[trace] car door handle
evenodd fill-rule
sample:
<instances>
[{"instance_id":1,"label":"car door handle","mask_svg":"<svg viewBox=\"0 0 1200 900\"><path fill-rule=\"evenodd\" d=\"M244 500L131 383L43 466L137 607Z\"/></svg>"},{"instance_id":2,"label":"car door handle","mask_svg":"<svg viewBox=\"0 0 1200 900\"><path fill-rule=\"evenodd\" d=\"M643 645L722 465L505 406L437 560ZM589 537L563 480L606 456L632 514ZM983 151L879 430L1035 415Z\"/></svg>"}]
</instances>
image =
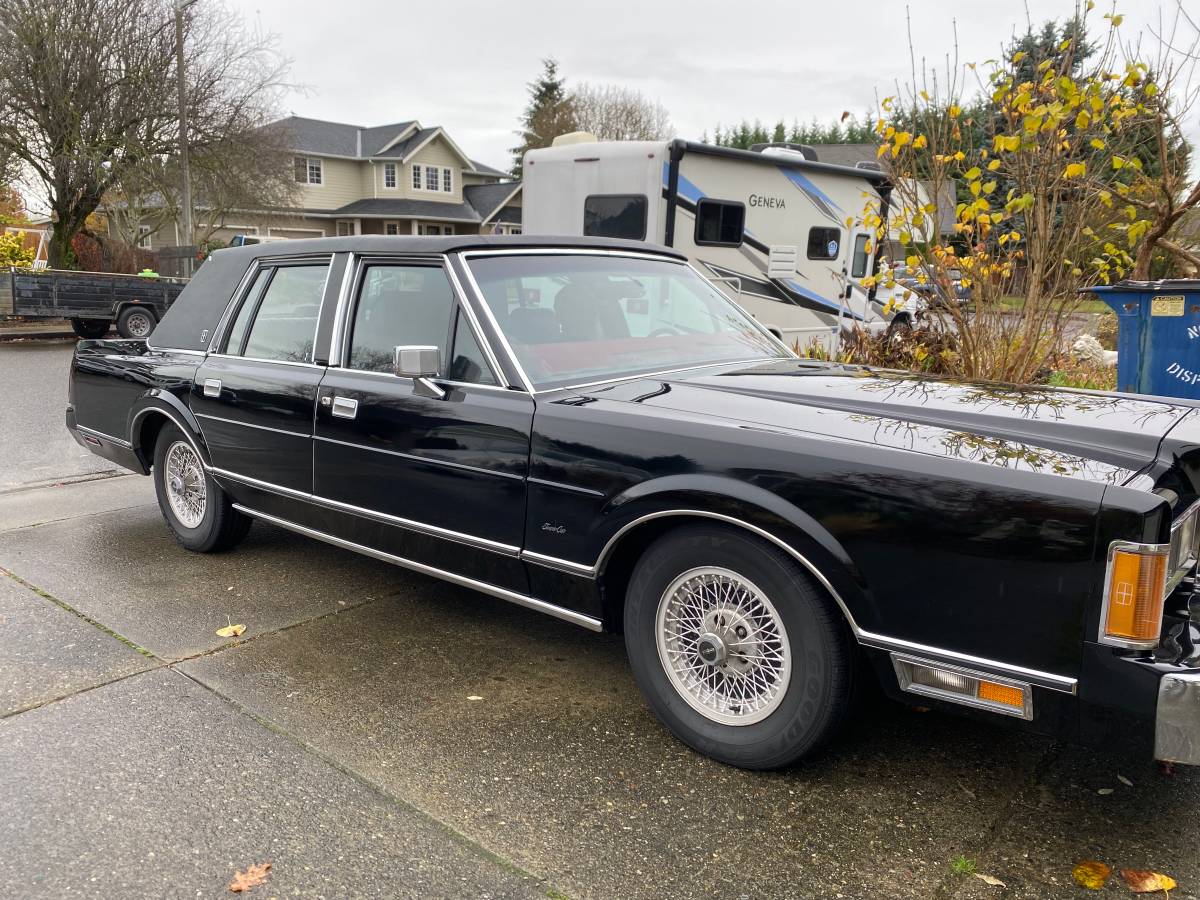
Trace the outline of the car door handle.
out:
<instances>
[{"instance_id":1,"label":"car door handle","mask_svg":"<svg viewBox=\"0 0 1200 900\"><path fill-rule=\"evenodd\" d=\"M332 416L349 419L354 419L357 413L358 401L350 398L335 396L333 400L332 411Z\"/></svg>"},{"instance_id":2,"label":"car door handle","mask_svg":"<svg viewBox=\"0 0 1200 900\"><path fill-rule=\"evenodd\" d=\"M222 381L218 379L206 379L203 383L203 395L207 397L219 397L222 389Z\"/></svg>"}]
</instances>

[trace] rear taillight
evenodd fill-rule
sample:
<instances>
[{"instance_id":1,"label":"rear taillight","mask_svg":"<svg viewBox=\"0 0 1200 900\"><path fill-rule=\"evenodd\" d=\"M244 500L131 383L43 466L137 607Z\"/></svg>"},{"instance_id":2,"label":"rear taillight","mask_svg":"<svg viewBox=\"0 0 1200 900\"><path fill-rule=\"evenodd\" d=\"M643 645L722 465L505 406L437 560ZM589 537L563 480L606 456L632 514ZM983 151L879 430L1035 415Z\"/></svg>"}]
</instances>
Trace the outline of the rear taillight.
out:
<instances>
[{"instance_id":1,"label":"rear taillight","mask_svg":"<svg viewBox=\"0 0 1200 900\"><path fill-rule=\"evenodd\" d=\"M1110 546L1099 640L1103 643L1124 647L1144 649L1153 648L1159 641L1172 547L1165 544L1139 544L1117 541Z\"/></svg>"}]
</instances>

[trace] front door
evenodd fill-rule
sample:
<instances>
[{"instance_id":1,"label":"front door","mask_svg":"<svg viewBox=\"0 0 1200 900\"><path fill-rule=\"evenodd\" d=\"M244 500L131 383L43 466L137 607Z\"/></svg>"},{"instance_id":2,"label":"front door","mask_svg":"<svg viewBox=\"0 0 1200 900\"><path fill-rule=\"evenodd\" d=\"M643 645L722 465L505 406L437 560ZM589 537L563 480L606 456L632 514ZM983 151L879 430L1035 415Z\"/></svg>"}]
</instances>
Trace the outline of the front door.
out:
<instances>
[{"instance_id":1,"label":"front door","mask_svg":"<svg viewBox=\"0 0 1200 900\"><path fill-rule=\"evenodd\" d=\"M534 404L528 393L502 388L483 351L467 311L461 306L440 263L379 259L362 261L356 274L353 301L346 313L339 367L331 367L320 385L314 443L314 494L318 502L340 512L347 539L448 572L524 593L529 587L518 555L524 537L525 485ZM442 361L436 384L444 395L393 374L393 350L398 345L436 346Z\"/></svg>"},{"instance_id":2,"label":"front door","mask_svg":"<svg viewBox=\"0 0 1200 900\"><path fill-rule=\"evenodd\" d=\"M312 421L317 389L325 368L313 361L317 326L331 261L325 258L273 263L267 257L250 279L227 328L218 338L217 351L210 354L196 372L190 402L210 452L212 465L228 478L256 481L306 494L312 490Z\"/></svg>"}]
</instances>

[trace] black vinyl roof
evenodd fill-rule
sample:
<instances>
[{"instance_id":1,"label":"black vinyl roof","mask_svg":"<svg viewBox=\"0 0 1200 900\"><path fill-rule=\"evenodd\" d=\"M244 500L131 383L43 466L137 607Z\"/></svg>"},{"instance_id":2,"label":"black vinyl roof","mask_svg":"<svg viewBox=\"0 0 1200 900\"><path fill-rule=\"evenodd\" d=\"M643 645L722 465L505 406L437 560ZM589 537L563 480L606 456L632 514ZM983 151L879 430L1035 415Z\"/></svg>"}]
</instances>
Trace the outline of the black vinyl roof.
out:
<instances>
[{"instance_id":1,"label":"black vinyl roof","mask_svg":"<svg viewBox=\"0 0 1200 900\"><path fill-rule=\"evenodd\" d=\"M511 249L596 249L649 251L684 260L686 256L672 249L642 242L607 238L510 235L506 236L384 236L370 235L279 241L215 251L200 267L195 275L158 324L148 342L153 348L203 351L236 289L256 259L307 257L340 253L425 255L435 256L459 251Z\"/></svg>"},{"instance_id":2,"label":"black vinyl roof","mask_svg":"<svg viewBox=\"0 0 1200 900\"><path fill-rule=\"evenodd\" d=\"M474 249L602 249L650 251L686 260L686 255L664 246L625 239L569 236L520 235L398 236L359 235L279 241L216 250L210 261L240 259L247 260L264 257L308 255L339 252L435 255Z\"/></svg>"}]
</instances>

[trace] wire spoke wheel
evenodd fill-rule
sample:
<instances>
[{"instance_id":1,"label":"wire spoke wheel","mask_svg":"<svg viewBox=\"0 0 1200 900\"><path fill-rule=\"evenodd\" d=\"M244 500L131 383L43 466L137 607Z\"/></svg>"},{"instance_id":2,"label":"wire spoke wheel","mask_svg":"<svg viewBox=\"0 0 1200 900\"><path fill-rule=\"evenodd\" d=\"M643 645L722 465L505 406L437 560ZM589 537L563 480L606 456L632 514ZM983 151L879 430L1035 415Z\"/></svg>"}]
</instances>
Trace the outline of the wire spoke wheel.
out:
<instances>
[{"instance_id":1,"label":"wire spoke wheel","mask_svg":"<svg viewBox=\"0 0 1200 900\"><path fill-rule=\"evenodd\" d=\"M191 529L198 528L204 520L207 504L207 488L203 468L197 454L189 444L183 441L176 441L168 448L165 460L164 482L171 511L182 526Z\"/></svg>"},{"instance_id":2,"label":"wire spoke wheel","mask_svg":"<svg viewBox=\"0 0 1200 900\"><path fill-rule=\"evenodd\" d=\"M787 633L777 609L757 586L731 569L704 567L686 571L667 586L658 604L656 633L659 659L673 687L691 707L712 721L729 725L748 725L763 720L778 708L786 693L791 675L791 652Z\"/></svg>"}]
</instances>

